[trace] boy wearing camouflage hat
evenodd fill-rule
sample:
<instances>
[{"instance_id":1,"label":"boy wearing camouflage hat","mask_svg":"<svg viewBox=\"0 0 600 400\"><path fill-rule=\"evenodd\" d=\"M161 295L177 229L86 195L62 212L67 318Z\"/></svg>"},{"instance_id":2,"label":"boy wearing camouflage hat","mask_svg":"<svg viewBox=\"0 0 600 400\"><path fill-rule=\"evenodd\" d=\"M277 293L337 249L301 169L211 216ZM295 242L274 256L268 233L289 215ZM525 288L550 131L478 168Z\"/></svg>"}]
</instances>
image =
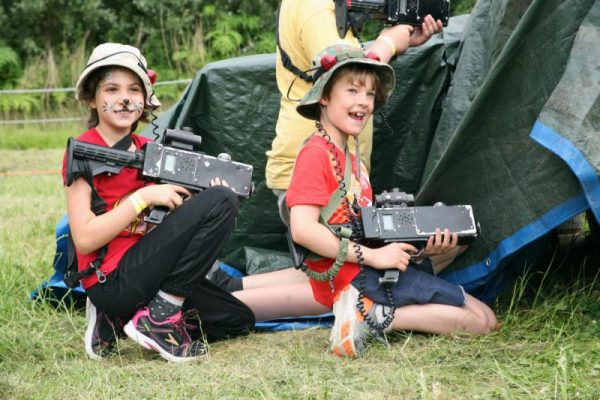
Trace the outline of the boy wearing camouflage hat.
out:
<instances>
[{"instance_id":1,"label":"boy wearing camouflage hat","mask_svg":"<svg viewBox=\"0 0 600 400\"><path fill-rule=\"evenodd\" d=\"M316 255L306 260L307 271L315 300L334 311L335 321L330 338L330 351L339 356L359 357L364 350L366 339L392 329L407 329L433 333L445 333L459 331L471 333L487 333L494 329L497 321L491 309L466 293L459 287L434 276L431 261L427 260L418 265L410 261L417 249L408 243L392 243L380 248L372 248L356 243L346 234L334 233L328 226L332 224L345 224L359 217L355 210L371 204L372 192L366 169L357 156L348 152L347 143L350 137L357 138L374 111L385 105L387 98L395 83L394 70L387 64L380 62L376 54L346 45L334 45L321 52L313 62L318 79L296 108L299 114L315 121L316 129L299 152L286 198L287 205L290 209L290 224L293 240ZM436 234L430 238L424 250L426 256L445 254L456 248L457 236L438 229ZM397 284L387 291L377 283L384 269L397 269L402 272Z\"/></svg>"}]
</instances>

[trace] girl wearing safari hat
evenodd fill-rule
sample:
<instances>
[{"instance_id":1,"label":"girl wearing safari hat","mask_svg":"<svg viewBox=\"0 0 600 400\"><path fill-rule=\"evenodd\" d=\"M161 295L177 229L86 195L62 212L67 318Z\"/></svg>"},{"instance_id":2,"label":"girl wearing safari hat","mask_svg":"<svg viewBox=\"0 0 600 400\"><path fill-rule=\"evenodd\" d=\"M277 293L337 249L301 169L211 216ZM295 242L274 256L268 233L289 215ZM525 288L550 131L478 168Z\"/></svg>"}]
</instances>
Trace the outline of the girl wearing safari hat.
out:
<instances>
[{"instance_id":1,"label":"girl wearing safari hat","mask_svg":"<svg viewBox=\"0 0 600 400\"><path fill-rule=\"evenodd\" d=\"M85 336L85 350L92 359L100 359L116 351L117 337L129 337L142 346L173 362L188 362L205 356L208 350L205 340L224 338L246 333L254 323L253 314L245 305L223 290L207 282L205 276L234 227L238 208L237 198L232 191L217 181L213 187L194 195L181 186L169 184L149 184L141 179L136 169L124 168L117 174L100 173L94 177L88 162L83 162L80 169L88 171L65 187L70 231L75 246L79 275L88 296L87 315L88 325ZM76 85L76 97L90 109L88 130L78 137L80 141L130 151L140 150L150 139L133 134L139 120L146 120L149 113L160 105L152 88L157 75L148 68L146 60L136 47L115 43L104 43L94 49ZM153 227L143 221L144 213L153 206L166 206L172 211L161 224ZM66 183L66 161L63 161L63 178ZM96 207L98 197L106 206ZM184 314L190 318L184 323Z\"/></svg>"}]
</instances>

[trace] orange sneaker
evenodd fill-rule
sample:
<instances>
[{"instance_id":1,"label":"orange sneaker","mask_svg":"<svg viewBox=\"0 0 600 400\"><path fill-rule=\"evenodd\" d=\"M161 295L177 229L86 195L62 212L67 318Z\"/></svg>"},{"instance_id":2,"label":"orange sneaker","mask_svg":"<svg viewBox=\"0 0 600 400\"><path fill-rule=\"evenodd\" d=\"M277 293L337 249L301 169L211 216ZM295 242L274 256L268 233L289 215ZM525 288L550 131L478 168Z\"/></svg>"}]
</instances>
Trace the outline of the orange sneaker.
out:
<instances>
[{"instance_id":1,"label":"orange sneaker","mask_svg":"<svg viewBox=\"0 0 600 400\"><path fill-rule=\"evenodd\" d=\"M330 351L336 355L342 357L346 357L357 358L361 356L365 349L367 338L378 334L371 330L356 306L357 304L359 292L349 283L343 290L339 292L334 301L333 312L335 318L330 337ZM375 309L374 304L370 299L364 297L363 300L365 311L369 314Z\"/></svg>"}]
</instances>

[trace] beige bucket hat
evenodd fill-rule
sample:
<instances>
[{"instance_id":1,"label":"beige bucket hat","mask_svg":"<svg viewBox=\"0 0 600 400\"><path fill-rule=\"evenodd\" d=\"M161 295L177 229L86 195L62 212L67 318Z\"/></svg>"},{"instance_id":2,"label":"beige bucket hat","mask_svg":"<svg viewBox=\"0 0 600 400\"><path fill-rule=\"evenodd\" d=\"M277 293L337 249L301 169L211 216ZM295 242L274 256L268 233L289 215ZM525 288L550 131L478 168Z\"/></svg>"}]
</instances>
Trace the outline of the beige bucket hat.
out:
<instances>
[{"instance_id":1,"label":"beige bucket hat","mask_svg":"<svg viewBox=\"0 0 600 400\"><path fill-rule=\"evenodd\" d=\"M142 55L140 51L135 47L118 43L105 43L96 47L91 54L87 64L80 76L76 85L76 98L80 101L83 97L84 83L91 73L98 68L105 66L120 66L129 69L139 76L144 86L146 94L146 107L154 109L160 106L160 103L154 94L152 86L154 82L150 79L152 75L154 80L157 77L154 71L148 69L146 60Z\"/></svg>"}]
</instances>

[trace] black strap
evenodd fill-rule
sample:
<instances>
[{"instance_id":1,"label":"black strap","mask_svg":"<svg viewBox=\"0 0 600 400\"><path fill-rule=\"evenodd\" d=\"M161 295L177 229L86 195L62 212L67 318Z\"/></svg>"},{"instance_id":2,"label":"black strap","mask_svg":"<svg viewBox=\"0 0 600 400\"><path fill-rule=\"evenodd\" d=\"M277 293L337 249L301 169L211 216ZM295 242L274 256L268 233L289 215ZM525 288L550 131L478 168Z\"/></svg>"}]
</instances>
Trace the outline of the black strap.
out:
<instances>
[{"instance_id":1,"label":"black strap","mask_svg":"<svg viewBox=\"0 0 600 400\"><path fill-rule=\"evenodd\" d=\"M106 277L100 269L107 252L108 244L101 247L95 260L85 270L79 271L75 254L75 247L71 235L68 246L69 260L67 270L64 276L64 281L68 287L73 288L77 287L82 279L96 273L99 282L104 284ZM106 203L100 195L98 194L93 181L92 167L88 161L80 161L82 164L81 168L83 172L83 176L90 186L92 191L91 208L92 212L96 215L103 215L106 211ZM112 146L112 148L120 150L128 150L133 142L130 133Z\"/></svg>"},{"instance_id":2,"label":"black strap","mask_svg":"<svg viewBox=\"0 0 600 400\"><path fill-rule=\"evenodd\" d=\"M124 137L112 146L113 149L122 150L129 150L130 145L131 146L133 142L131 133Z\"/></svg>"},{"instance_id":3,"label":"black strap","mask_svg":"<svg viewBox=\"0 0 600 400\"><path fill-rule=\"evenodd\" d=\"M346 0L334 0L335 4L336 25L338 32L339 38L344 39L349 28L352 27L350 19L348 15L347 5Z\"/></svg>"},{"instance_id":4,"label":"black strap","mask_svg":"<svg viewBox=\"0 0 600 400\"><path fill-rule=\"evenodd\" d=\"M86 161L83 161L83 166L82 166L84 177L90 186L92 191L92 211L95 215L99 215L103 214L106 210L106 202L102 198L97 192L95 186L93 182L93 173L92 168L90 163ZM130 134L128 134L112 146L114 149L127 151L130 147L133 142Z\"/></svg>"},{"instance_id":5,"label":"black strap","mask_svg":"<svg viewBox=\"0 0 600 400\"><path fill-rule=\"evenodd\" d=\"M276 44L279 49L281 58L282 65L288 70L298 77L302 79L308 83L313 83L313 78L304 71L303 71L298 68L293 64L289 55L285 52L280 43L279 32L279 19L281 6L279 6L276 12L275 25L274 27Z\"/></svg>"}]
</instances>

